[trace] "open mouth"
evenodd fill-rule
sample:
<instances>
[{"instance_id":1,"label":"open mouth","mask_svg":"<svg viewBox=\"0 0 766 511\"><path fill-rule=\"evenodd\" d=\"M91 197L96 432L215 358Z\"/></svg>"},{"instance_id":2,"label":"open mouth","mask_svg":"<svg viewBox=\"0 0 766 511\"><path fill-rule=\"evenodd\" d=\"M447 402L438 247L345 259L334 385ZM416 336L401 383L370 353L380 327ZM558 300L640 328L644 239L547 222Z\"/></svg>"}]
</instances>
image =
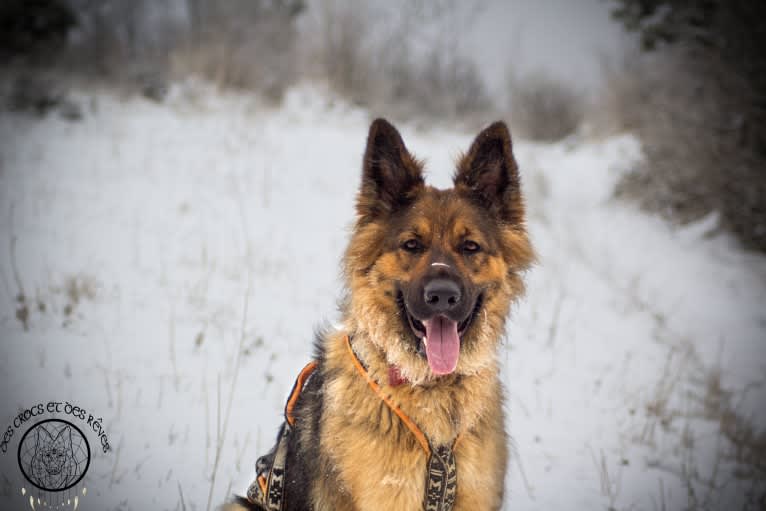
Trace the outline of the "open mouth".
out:
<instances>
[{"instance_id":1,"label":"open mouth","mask_svg":"<svg viewBox=\"0 0 766 511\"><path fill-rule=\"evenodd\" d=\"M481 309L483 299L483 295L478 296L470 313L466 318L458 322L444 315L437 314L427 319L419 319L412 315L406 305L402 292L400 291L397 296L397 302L402 315L407 318L407 323L417 341L417 350L420 355L426 358L431 369L436 374L441 375L448 374L454 371L457 365L462 337L471 325Z\"/></svg>"}]
</instances>

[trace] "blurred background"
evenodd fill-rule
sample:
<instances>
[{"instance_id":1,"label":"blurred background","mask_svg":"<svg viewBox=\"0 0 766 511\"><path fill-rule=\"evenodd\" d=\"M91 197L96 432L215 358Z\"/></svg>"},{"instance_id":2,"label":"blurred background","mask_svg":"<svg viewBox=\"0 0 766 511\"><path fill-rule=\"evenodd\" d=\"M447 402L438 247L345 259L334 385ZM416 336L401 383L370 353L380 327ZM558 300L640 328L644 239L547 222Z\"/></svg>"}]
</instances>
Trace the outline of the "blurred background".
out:
<instances>
[{"instance_id":1,"label":"blurred background","mask_svg":"<svg viewBox=\"0 0 766 511\"><path fill-rule=\"evenodd\" d=\"M337 319L338 263L347 238L368 122L380 115L399 125L409 149L426 160L431 183L448 187L454 159L483 125L500 118L510 123L528 202L530 231L541 260L528 276L529 296L516 307L502 349L513 455L506 484L508 509L766 509L766 149L766 3L743 0L512 0L348 2L334 0L3 0L0 4L0 314L2 389L0 427L37 402L73 400L101 415L114 449L94 454L85 509L212 509L233 491L245 491L257 456L270 447L292 379L311 355L312 328ZM14 508L28 504L15 461L16 436L1 458L0 498ZM61 495L39 495L53 506L70 506Z\"/></svg>"}]
</instances>

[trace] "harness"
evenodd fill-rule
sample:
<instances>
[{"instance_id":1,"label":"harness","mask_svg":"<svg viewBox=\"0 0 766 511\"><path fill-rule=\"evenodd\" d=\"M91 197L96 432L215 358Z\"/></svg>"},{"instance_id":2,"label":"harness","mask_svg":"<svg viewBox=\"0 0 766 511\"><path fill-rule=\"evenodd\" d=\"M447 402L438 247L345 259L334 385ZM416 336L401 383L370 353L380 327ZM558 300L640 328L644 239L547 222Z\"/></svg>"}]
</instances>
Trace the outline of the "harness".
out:
<instances>
[{"instance_id":1,"label":"harness","mask_svg":"<svg viewBox=\"0 0 766 511\"><path fill-rule=\"evenodd\" d=\"M451 511L455 502L457 486L457 471L454 450L460 437L456 438L452 446L445 445L433 446L421 429L383 392L379 385L369 374L353 350L349 336L346 336L346 345L354 366L375 393L403 423L410 430L427 457L425 493L423 503L423 511ZM284 486L288 438L292 432L295 421L293 409L306 382L317 366L317 361L312 361L301 371L294 385L285 408L285 420L275 448L268 454L258 459L256 463L257 479L248 487L247 499L269 511L282 511L284 504Z\"/></svg>"},{"instance_id":2,"label":"harness","mask_svg":"<svg viewBox=\"0 0 766 511\"><path fill-rule=\"evenodd\" d=\"M284 487L288 441L295 423L295 419L293 411L301 392L309 378L318 365L317 361L311 361L300 372L295 382L284 410L285 421L282 426L276 446L270 453L259 458L256 462L256 479L249 487L247 491L247 499L252 503L256 504L269 511L282 511L284 501Z\"/></svg>"}]
</instances>

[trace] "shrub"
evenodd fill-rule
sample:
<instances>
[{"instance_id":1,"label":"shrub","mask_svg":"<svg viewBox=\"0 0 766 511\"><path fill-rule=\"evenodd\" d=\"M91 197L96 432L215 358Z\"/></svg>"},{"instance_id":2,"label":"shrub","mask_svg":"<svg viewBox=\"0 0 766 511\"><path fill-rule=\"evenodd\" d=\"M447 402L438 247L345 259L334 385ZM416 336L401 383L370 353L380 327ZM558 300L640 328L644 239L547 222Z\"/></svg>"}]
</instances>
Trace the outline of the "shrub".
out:
<instances>
[{"instance_id":1,"label":"shrub","mask_svg":"<svg viewBox=\"0 0 766 511\"><path fill-rule=\"evenodd\" d=\"M303 0L181 0L172 3L147 0L56 0L71 5L78 27L54 69L63 75L73 75L142 94L154 100L162 101L169 81L197 75L223 88L251 90L278 101L285 89L303 78L320 80L351 101L400 119L434 118L466 120L481 115L483 124L490 102L475 64L460 51L459 44L458 17L476 10L472 3L443 0L436 2L402 2L395 6L365 2L353 5L336 0L317 0L306 10Z\"/></svg>"},{"instance_id":2,"label":"shrub","mask_svg":"<svg viewBox=\"0 0 766 511\"><path fill-rule=\"evenodd\" d=\"M66 2L61 0L4 0L0 5L0 61L20 58L25 59L47 61L46 56L59 50L71 29L76 26L76 18L74 12Z\"/></svg>"},{"instance_id":3,"label":"shrub","mask_svg":"<svg viewBox=\"0 0 766 511\"><path fill-rule=\"evenodd\" d=\"M385 110L388 116L399 118L423 118L467 119L475 114L484 113L490 105L484 84L473 61L460 52L456 40L459 34L440 30L438 37L427 37L423 26L440 27L447 22L446 17L457 14L457 5L442 2L438 4L403 3L400 9L383 9L363 4L352 10L343 3L332 0L324 0L318 4L318 10L308 31L319 35L316 48L312 48L311 60L320 65L313 71L339 93L374 110ZM472 7L466 3L463 7L471 13Z\"/></svg>"},{"instance_id":4,"label":"shrub","mask_svg":"<svg viewBox=\"0 0 766 511\"><path fill-rule=\"evenodd\" d=\"M273 99L279 99L286 87L295 81L297 74L295 52L296 33L295 19L304 7L300 0L286 0L271 2L260 0L228 0L224 2L214 2L206 0L193 0L188 3L190 7L190 25L186 34L170 53L170 63L171 75L176 78L191 75L201 76L224 88L256 90Z\"/></svg>"},{"instance_id":5,"label":"shrub","mask_svg":"<svg viewBox=\"0 0 766 511\"><path fill-rule=\"evenodd\" d=\"M723 227L735 233L746 246L766 251L766 178L763 173L764 159L747 136L748 121L743 112L747 111L749 98L727 72L727 63L705 59L704 64L686 54L690 50L677 49L659 54L626 59L623 65L608 70L604 98L604 108L616 128L634 131L642 141L646 162L620 181L616 190L617 195L637 200L641 206L682 224L696 220L713 211L719 211Z\"/></svg>"},{"instance_id":6,"label":"shrub","mask_svg":"<svg viewBox=\"0 0 766 511\"><path fill-rule=\"evenodd\" d=\"M761 26L766 7L763 3L740 0L691 3L678 0L620 0L615 15L630 28L639 31L643 48L654 52L625 62L607 73L607 95L612 98L610 110L618 126L636 131L642 140L647 163L624 180L618 188L618 193L636 198L644 206L679 222L687 222L713 211L719 211L723 227L735 233L746 246L766 252L766 120L766 54L761 50L766 44L766 33Z\"/></svg>"},{"instance_id":7,"label":"shrub","mask_svg":"<svg viewBox=\"0 0 766 511\"><path fill-rule=\"evenodd\" d=\"M556 141L576 132L583 118L584 110L584 97L569 86L545 73L537 72L521 77L511 73L508 79L510 94L510 122L515 131L523 136L539 141Z\"/></svg>"}]
</instances>

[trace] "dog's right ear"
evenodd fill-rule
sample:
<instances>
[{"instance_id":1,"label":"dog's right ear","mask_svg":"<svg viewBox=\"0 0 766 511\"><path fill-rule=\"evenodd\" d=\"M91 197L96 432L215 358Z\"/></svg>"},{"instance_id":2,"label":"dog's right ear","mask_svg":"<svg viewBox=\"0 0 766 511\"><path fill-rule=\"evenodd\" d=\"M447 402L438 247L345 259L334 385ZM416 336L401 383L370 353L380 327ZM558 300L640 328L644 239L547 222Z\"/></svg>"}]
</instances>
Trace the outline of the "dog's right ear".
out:
<instances>
[{"instance_id":1,"label":"dog's right ear","mask_svg":"<svg viewBox=\"0 0 766 511\"><path fill-rule=\"evenodd\" d=\"M394 126L384 119L376 119L370 126L364 158L362 181L357 200L357 212L362 223L390 214L410 204L424 187L424 180L422 174L422 165L408 152L400 135Z\"/></svg>"}]
</instances>

